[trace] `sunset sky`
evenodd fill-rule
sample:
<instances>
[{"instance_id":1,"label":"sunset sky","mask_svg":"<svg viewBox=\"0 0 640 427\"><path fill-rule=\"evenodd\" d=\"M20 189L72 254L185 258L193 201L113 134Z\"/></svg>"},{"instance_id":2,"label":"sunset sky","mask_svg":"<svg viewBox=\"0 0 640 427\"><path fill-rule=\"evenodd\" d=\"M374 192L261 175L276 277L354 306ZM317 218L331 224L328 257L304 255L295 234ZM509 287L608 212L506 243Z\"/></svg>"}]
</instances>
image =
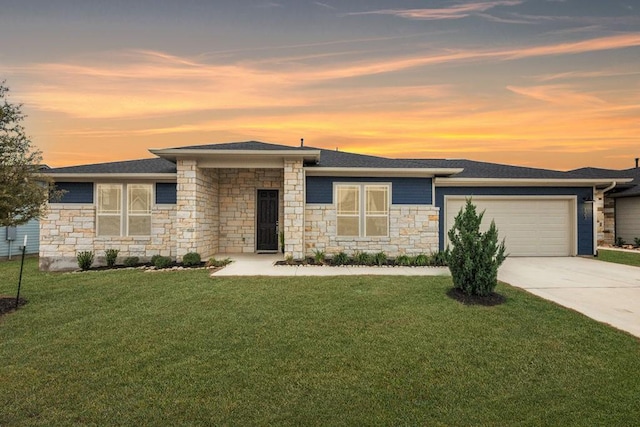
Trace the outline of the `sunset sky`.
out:
<instances>
[{"instance_id":1,"label":"sunset sky","mask_svg":"<svg viewBox=\"0 0 640 427\"><path fill-rule=\"evenodd\" d=\"M119 0L3 0L0 9L0 77L11 90L10 101L24 104L27 131L50 167L150 157L149 148L254 140L297 146L301 137L310 146L394 157L461 158L565 170L585 166L629 168L640 155L640 0L497 0L493 1L383 0L183 0L179 1Z\"/></svg>"}]
</instances>

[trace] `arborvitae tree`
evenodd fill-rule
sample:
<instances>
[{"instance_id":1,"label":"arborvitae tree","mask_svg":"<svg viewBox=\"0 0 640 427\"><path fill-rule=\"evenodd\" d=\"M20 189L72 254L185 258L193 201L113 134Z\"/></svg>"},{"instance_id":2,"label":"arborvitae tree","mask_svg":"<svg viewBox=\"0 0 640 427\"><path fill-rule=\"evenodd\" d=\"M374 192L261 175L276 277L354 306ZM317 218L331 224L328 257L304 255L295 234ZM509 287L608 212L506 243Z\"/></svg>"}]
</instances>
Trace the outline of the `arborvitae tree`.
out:
<instances>
[{"instance_id":1,"label":"arborvitae tree","mask_svg":"<svg viewBox=\"0 0 640 427\"><path fill-rule=\"evenodd\" d=\"M469 295L487 296L491 294L497 285L497 277L498 269L506 257L504 240L498 245L498 233L493 219L488 231L484 233L480 232L480 227L484 213L477 214L476 208L468 198L465 208L460 210L455 219L453 228L447 232L453 248L447 253L448 263L452 276L454 287Z\"/></svg>"},{"instance_id":2,"label":"arborvitae tree","mask_svg":"<svg viewBox=\"0 0 640 427\"><path fill-rule=\"evenodd\" d=\"M0 84L0 226L13 226L23 224L33 218L37 218L44 214L49 193L50 179L39 174L42 158L41 152L34 148L30 139L26 136L24 128L21 124L25 117L22 112L22 104L10 104L6 98L8 90L3 80Z\"/></svg>"}]
</instances>

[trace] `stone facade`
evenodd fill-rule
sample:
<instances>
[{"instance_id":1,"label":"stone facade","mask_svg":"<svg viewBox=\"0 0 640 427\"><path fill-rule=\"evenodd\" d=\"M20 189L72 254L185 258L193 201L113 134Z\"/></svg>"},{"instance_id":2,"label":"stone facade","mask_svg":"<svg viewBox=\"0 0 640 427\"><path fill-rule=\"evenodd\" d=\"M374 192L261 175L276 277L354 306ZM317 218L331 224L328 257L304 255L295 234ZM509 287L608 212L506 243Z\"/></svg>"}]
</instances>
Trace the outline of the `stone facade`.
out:
<instances>
[{"instance_id":1,"label":"stone facade","mask_svg":"<svg viewBox=\"0 0 640 427\"><path fill-rule=\"evenodd\" d=\"M96 259L93 265L104 265L104 250L109 249L120 249L119 257L120 261L129 256L137 256L146 261L157 254L176 257L175 243L176 235L174 227L176 220L176 207L172 205L152 205L151 224L152 236L97 237L95 228L96 210L94 204L50 204L48 214L40 219L40 238L39 261L41 270L66 270L78 268L76 257L78 251L94 251Z\"/></svg>"},{"instance_id":2,"label":"stone facade","mask_svg":"<svg viewBox=\"0 0 640 427\"><path fill-rule=\"evenodd\" d=\"M606 244L611 245L615 244L615 199L606 196L600 191L596 192L595 205L596 214L597 244L600 245Z\"/></svg>"},{"instance_id":3,"label":"stone facade","mask_svg":"<svg viewBox=\"0 0 640 427\"><path fill-rule=\"evenodd\" d=\"M279 191L279 224L283 224L283 210L284 200L283 169L244 169L230 168L218 170L219 220L219 234L218 253L224 254L229 253L254 253L256 249L256 223L257 189L275 189Z\"/></svg>"},{"instance_id":4,"label":"stone facade","mask_svg":"<svg viewBox=\"0 0 640 427\"><path fill-rule=\"evenodd\" d=\"M421 253L430 253L439 251L438 242L439 208L428 205L391 205L389 212L389 237L336 237L336 213L334 204L307 204L305 210L305 256L313 256L313 250L324 251L327 255L331 256L341 251L351 254L357 251L374 252L384 251L387 256L394 257L403 254L415 255Z\"/></svg>"},{"instance_id":5,"label":"stone facade","mask_svg":"<svg viewBox=\"0 0 640 427\"><path fill-rule=\"evenodd\" d=\"M283 224L284 228L285 248L284 252L286 257L290 256L297 259L304 257L305 249L304 239L305 237L305 227L304 172L302 160L297 159L293 160L285 159L284 164L284 220Z\"/></svg>"}]
</instances>

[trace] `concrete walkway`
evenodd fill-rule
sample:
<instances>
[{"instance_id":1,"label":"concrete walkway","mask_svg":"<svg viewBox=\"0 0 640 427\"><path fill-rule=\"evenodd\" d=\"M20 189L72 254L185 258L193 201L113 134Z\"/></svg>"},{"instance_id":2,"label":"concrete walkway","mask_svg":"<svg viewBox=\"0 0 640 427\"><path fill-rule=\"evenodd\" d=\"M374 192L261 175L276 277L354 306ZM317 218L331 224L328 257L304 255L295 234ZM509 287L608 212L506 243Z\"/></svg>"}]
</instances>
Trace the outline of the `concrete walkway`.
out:
<instances>
[{"instance_id":1,"label":"concrete walkway","mask_svg":"<svg viewBox=\"0 0 640 427\"><path fill-rule=\"evenodd\" d=\"M531 293L582 313L596 320L603 322L640 337L640 268L578 257L566 258L510 258L499 268L499 280L524 289Z\"/></svg>"},{"instance_id":2,"label":"concrete walkway","mask_svg":"<svg viewBox=\"0 0 640 427\"><path fill-rule=\"evenodd\" d=\"M427 276L450 275L448 268L444 267L380 267L346 266L335 267L325 266L276 266L275 262L283 260L282 254L234 254L228 255L220 254L215 256L216 259L230 258L234 261L224 268L211 274L212 277L231 276L326 276L349 275L390 275L413 276Z\"/></svg>"}]
</instances>

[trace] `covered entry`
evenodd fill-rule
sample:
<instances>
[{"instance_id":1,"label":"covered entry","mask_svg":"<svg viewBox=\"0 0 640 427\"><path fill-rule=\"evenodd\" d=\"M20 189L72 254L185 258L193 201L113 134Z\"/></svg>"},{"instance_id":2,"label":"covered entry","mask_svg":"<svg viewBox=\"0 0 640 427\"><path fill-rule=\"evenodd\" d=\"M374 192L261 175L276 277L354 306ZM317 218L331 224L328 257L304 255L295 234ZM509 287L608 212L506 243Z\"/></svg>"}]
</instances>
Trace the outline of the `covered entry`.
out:
<instances>
[{"instance_id":1,"label":"covered entry","mask_svg":"<svg viewBox=\"0 0 640 427\"><path fill-rule=\"evenodd\" d=\"M528 196L519 197L509 196L504 197L492 196L473 196L472 200L479 213L485 211L482 227L484 232L488 228L493 218L498 229L500 239L506 238L507 253L513 256L572 256L576 254L576 201L575 197L559 196L555 197L547 196L542 197ZM455 217L465 204L467 198L463 196L445 196L445 234L453 225Z\"/></svg>"}]
</instances>

